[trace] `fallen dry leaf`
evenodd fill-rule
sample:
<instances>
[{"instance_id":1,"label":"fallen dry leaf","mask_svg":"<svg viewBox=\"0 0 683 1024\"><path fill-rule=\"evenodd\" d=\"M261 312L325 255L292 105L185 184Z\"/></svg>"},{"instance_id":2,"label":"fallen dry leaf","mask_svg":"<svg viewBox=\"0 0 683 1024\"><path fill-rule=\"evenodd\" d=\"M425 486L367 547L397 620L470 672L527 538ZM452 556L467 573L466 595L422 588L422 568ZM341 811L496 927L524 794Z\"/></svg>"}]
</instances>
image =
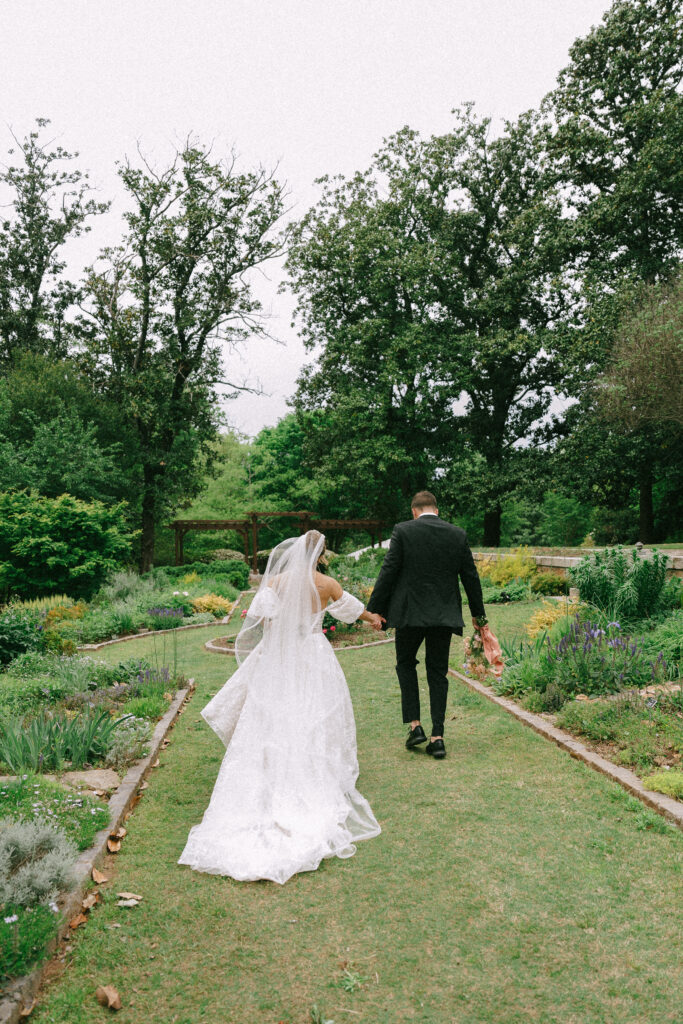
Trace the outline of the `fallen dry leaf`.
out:
<instances>
[{"instance_id":1,"label":"fallen dry leaf","mask_svg":"<svg viewBox=\"0 0 683 1024\"><path fill-rule=\"evenodd\" d=\"M147 781L143 781L139 786L139 790L142 791L148 788L149 783Z\"/></svg>"},{"instance_id":2,"label":"fallen dry leaf","mask_svg":"<svg viewBox=\"0 0 683 1024\"><path fill-rule=\"evenodd\" d=\"M118 1010L122 1008L121 1000L118 991L112 986L108 985L98 987L95 994L98 1002L102 1005L114 1010Z\"/></svg>"},{"instance_id":3,"label":"fallen dry leaf","mask_svg":"<svg viewBox=\"0 0 683 1024\"><path fill-rule=\"evenodd\" d=\"M85 914L80 913L70 920L69 925L70 929L75 929L81 925L87 922L87 918Z\"/></svg>"},{"instance_id":4,"label":"fallen dry leaf","mask_svg":"<svg viewBox=\"0 0 683 1024\"><path fill-rule=\"evenodd\" d=\"M120 898L125 899L131 899L141 901L144 897L131 892L123 891L125 892L118 892L117 894Z\"/></svg>"},{"instance_id":5,"label":"fallen dry leaf","mask_svg":"<svg viewBox=\"0 0 683 1024\"><path fill-rule=\"evenodd\" d=\"M20 1012L20 1017L28 1017L31 1013L35 1007L36 1003L36 999L34 998L31 1003L27 1006L22 1008Z\"/></svg>"},{"instance_id":6,"label":"fallen dry leaf","mask_svg":"<svg viewBox=\"0 0 683 1024\"><path fill-rule=\"evenodd\" d=\"M139 905L139 900L135 899L121 899L117 902L117 906L122 907L131 907Z\"/></svg>"},{"instance_id":7,"label":"fallen dry leaf","mask_svg":"<svg viewBox=\"0 0 683 1024\"><path fill-rule=\"evenodd\" d=\"M92 908L96 904L100 901L100 896L99 892L94 892L85 897L82 901L82 909L86 911Z\"/></svg>"},{"instance_id":8,"label":"fallen dry leaf","mask_svg":"<svg viewBox=\"0 0 683 1024\"><path fill-rule=\"evenodd\" d=\"M110 853L116 853L120 851L121 845L121 841L117 839L113 839L110 837L107 841L107 847Z\"/></svg>"},{"instance_id":9,"label":"fallen dry leaf","mask_svg":"<svg viewBox=\"0 0 683 1024\"><path fill-rule=\"evenodd\" d=\"M157 759L151 767L154 768L159 767L160 763L160 761L157 757Z\"/></svg>"},{"instance_id":10,"label":"fallen dry leaf","mask_svg":"<svg viewBox=\"0 0 683 1024\"><path fill-rule=\"evenodd\" d=\"M113 838L120 839L124 838L127 834L127 829L121 825L120 827L111 833L110 832L110 837Z\"/></svg>"},{"instance_id":11,"label":"fallen dry leaf","mask_svg":"<svg viewBox=\"0 0 683 1024\"><path fill-rule=\"evenodd\" d=\"M109 880L107 876L96 868L93 867L91 875L93 881L97 884L103 884Z\"/></svg>"},{"instance_id":12,"label":"fallen dry leaf","mask_svg":"<svg viewBox=\"0 0 683 1024\"><path fill-rule=\"evenodd\" d=\"M106 795L106 791L101 789L96 789L94 790L93 791L94 795L99 796L97 797L102 797Z\"/></svg>"}]
</instances>

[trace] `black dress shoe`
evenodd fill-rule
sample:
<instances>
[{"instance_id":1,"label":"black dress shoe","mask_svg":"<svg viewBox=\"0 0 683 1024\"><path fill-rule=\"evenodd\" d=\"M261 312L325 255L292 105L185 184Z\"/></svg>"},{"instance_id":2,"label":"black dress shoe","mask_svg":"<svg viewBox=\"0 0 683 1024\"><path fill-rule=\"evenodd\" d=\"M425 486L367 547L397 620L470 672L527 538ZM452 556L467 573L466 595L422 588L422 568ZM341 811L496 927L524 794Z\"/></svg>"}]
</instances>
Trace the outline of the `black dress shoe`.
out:
<instances>
[{"instance_id":1,"label":"black dress shoe","mask_svg":"<svg viewBox=\"0 0 683 1024\"><path fill-rule=\"evenodd\" d=\"M413 748L427 741L427 738L421 725L418 725L410 731L405 746L409 749Z\"/></svg>"},{"instance_id":2,"label":"black dress shoe","mask_svg":"<svg viewBox=\"0 0 683 1024\"><path fill-rule=\"evenodd\" d=\"M446 751L443 739L439 738L429 742L426 748L426 752L431 755L436 759L443 759L446 755Z\"/></svg>"}]
</instances>

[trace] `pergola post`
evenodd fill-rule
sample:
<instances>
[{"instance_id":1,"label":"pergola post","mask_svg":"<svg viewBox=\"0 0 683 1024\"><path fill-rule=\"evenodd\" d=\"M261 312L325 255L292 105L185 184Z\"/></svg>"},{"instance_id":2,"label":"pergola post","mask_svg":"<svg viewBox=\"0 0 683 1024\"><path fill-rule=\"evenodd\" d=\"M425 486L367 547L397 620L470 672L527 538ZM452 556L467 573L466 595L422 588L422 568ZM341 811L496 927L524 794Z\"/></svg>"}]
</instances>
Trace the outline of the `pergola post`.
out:
<instances>
[{"instance_id":1,"label":"pergola post","mask_svg":"<svg viewBox=\"0 0 683 1024\"><path fill-rule=\"evenodd\" d=\"M257 557L258 545L258 530L257 513L254 512L250 513L252 534L253 551L252 552L252 570L254 573L258 573L258 561Z\"/></svg>"}]
</instances>

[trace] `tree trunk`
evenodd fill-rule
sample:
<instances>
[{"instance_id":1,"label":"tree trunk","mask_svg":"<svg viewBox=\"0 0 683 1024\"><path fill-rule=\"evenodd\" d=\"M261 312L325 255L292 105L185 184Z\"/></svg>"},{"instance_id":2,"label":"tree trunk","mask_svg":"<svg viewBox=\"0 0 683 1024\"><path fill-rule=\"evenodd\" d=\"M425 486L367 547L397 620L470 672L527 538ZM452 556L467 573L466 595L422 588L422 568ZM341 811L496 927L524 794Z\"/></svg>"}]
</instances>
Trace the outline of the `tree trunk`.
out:
<instances>
[{"instance_id":1,"label":"tree trunk","mask_svg":"<svg viewBox=\"0 0 683 1024\"><path fill-rule=\"evenodd\" d=\"M653 491L652 473L650 467L646 467L641 476L639 488L639 539L644 545L655 541L654 528Z\"/></svg>"},{"instance_id":2,"label":"tree trunk","mask_svg":"<svg viewBox=\"0 0 683 1024\"><path fill-rule=\"evenodd\" d=\"M499 547L501 538L501 506L498 504L493 508L486 510L484 516L484 537L483 544L487 547Z\"/></svg>"},{"instance_id":3,"label":"tree trunk","mask_svg":"<svg viewBox=\"0 0 683 1024\"><path fill-rule=\"evenodd\" d=\"M153 566L155 537L155 499L154 476L148 467L144 467L144 487L142 504L141 531L140 572L144 573L149 571Z\"/></svg>"}]
</instances>

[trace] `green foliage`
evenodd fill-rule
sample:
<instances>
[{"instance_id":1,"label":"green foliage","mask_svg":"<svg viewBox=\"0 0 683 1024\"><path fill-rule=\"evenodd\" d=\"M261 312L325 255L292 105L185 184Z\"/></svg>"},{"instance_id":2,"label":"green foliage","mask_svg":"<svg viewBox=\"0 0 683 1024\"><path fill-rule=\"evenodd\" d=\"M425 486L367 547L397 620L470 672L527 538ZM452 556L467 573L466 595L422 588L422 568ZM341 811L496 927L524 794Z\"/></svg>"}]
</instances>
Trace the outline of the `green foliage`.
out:
<instances>
[{"instance_id":1,"label":"green foliage","mask_svg":"<svg viewBox=\"0 0 683 1024\"><path fill-rule=\"evenodd\" d=\"M614 618L633 620L641 619L656 612L661 607L666 580L667 555L654 550L651 558L644 558L634 551L629 554L618 547L584 557L578 565L570 568L568 574L571 583L579 588L581 600L594 605Z\"/></svg>"},{"instance_id":2,"label":"green foliage","mask_svg":"<svg viewBox=\"0 0 683 1024\"><path fill-rule=\"evenodd\" d=\"M641 772L651 770L660 757L683 751L683 725L680 716L659 707L650 710L640 698L603 702L572 701L564 705L557 718L559 727L597 742L607 741L616 744L619 750L618 761L623 764L632 766Z\"/></svg>"},{"instance_id":3,"label":"green foliage","mask_svg":"<svg viewBox=\"0 0 683 1024\"><path fill-rule=\"evenodd\" d=\"M0 366L6 370L22 352L61 352L65 347L67 328L64 314L77 299L77 290L60 277L65 267L63 248L68 240L82 234L87 219L106 210L108 205L89 198L92 189L83 173L69 166L75 155L58 146L51 148L40 140L41 133L49 124L49 120L37 119L35 128L10 151L10 162L0 170L0 185L9 192L9 213L4 210L0 228Z\"/></svg>"},{"instance_id":4,"label":"green foliage","mask_svg":"<svg viewBox=\"0 0 683 1024\"><path fill-rule=\"evenodd\" d=\"M683 770L679 769L671 769L667 771L656 772L643 778L643 785L649 790L658 792L676 799L683 800Z\"/></svg>"},{"instance_id":5,"label":"green foliage","mask_svg":"<svg viewBox=\"0 0 683 1024\"><path fill-rule=\"evenodd\" d=\"M541 595L550 596L567 595L569 588L567 578L550 571L545 571L539 570L531 577L530 586L533 593Z\"/></svg>"},{"instance_id":6,"label":"green foliage","mask_svg":"<svg viewBox=\"0 0 683 1024\"><path fill-rule=\"evenodd\" d=\"M38 613L11 607L0 614L0 665L6 665L19 655L25 652L34 650L41 646L42 642Z\"/></svg>"},{"instance_id":7,"label":"green foliage","mask_svg":"<svg viewBox=\"0 0 683 1024\"><path fill-rule=\"evenodd\" d=\"M182 566L166 566L150 575L141 577L143 580L151 578L156 580L166 578L176 581L191 572L196 572L204 583L211 578L218 577L226 579L229 583L241 590L247 589L249 577L249 568L244 561L230 560L216 560L208 563L200 562L189 563Z\"/></svg>"},{"instance_id":8,"label":"green foliage","mask_svg":"<svg viewBox=\"0 0 683 1024\"><path fill-rule=\"evenodd\" d=\"M189 138L169 167L156 173L143 158L136 167L127 161L119 166L119 176L127 195L126 230L120 245L103 251L98 271L91 270L86 281L87 315L81 322L90 373L108 399L116 403L134 436L139 471L141 568L148 571L153 562L156 525L183 499L201 491L205 473L216 457L215 440L222 417L215 387L224 381L222 348L264 331L259 322L260 307L248 284L248 270L281 253L282 239L275 229L284 209L283 188L264 170L239 174L234 161L215 161L209 149Z\"/></svg>"},{"instance_id":9,"label":"green foliage","mask_svg":"<svg viewBox=\"0 0 683 1024\"><path fill-rule=\"evenodd\" d=\"M0 494L0 587L9 593L23 598L64 591L73 596L89 596L128 555L130 538L125 526L124 507L119 505L107 507L98 502L87 503L66 495L52 499L20 492L11 494Z\"/></svg>"},{"instance_id":10,"label":"green foliage","mask_svg":"<svg viewBox=\"0 0 683 1024\"><path fill-rule=\"evenodd\" d=\"M152 695L148 696L134 698L126 702L126 713L135 716L133 717L154 720L160 719L168 709L168 700L161 695Z\"/></svg>"},{"instance_id":11,"label":"green foliage","mask_svg":"<svg viewBox=\"0 0 683 1024\"><path fill-rule=\"evenodd\" d=\"M38 906L33 908L16 905L5 905L0 916L0 981L4 981L24 975L46 957L46 946L55 932L55 915L48 907Z\"/></svg>"},{"instance_id":12,"label":"green foliage","mask_svg":"<svg viewBox=\"0 0 683 1024\"><path fill-rule=\"evenodd\" d=\"M152 729L150 724L145 718L133 717L127 717L118 728L111 741L105 756L105 763L116 769L120 769L141 758L146 752ZM149 697L143 699L149 701L155 698Z\"/></svg>"},{"instance_id":13,"label":"green foliage","mask_svg":"<svg viewBox=\"0 0 683 1024\"><path fill-rule=\"evenodd\" d=\"M48 772L62 769L66 760L70 761L73 768L79 768L102 760L111 746L113 734L125 719L114 719L106 712L86 712L69 717L63 712L42 711L29 722L25 719L8 719L0 724L0 762L4 763L11 772L18 774L25 772Z\"/></svg>"},{"instance_id":14,"label":"green foliage","mask_svg":"<svg viewBox=\"0 0 683 1024\"><path fill-rule=\"evenodd\" d=\"M677 670L678 676L683 675L683 610L679 609L654 629L639 637L639 642L643 649L650 658L655 658L661 654L672 669Z\"/></svg>"},{"instance_id":15,"label":"green foliage","mask_svg":"<svg viewBox=\"0 0 683 1024\"><path fill-rule=\"evenodd\" d=\"M63 832L52 824L37 822L16 822L1 820L0 825L0 904L9 903L26 907L54 900L58 893L69 888L74 881L73 866L76 857L76 847Z\"/></svg>"},{"instance_id":16,"label":"green foliage","mask_svg":"<svg viewBox=\"0 0 683 1024\"><path fill-rule=\"evenodd\" d=\"M109 810L107 804L95 798L34 774L28 774L15 780L0 785L0 819L19 821L37 821L48 822L63 832L79 851L89 848L98 832L109 822Z\"/></svg>"}]
</instances>

